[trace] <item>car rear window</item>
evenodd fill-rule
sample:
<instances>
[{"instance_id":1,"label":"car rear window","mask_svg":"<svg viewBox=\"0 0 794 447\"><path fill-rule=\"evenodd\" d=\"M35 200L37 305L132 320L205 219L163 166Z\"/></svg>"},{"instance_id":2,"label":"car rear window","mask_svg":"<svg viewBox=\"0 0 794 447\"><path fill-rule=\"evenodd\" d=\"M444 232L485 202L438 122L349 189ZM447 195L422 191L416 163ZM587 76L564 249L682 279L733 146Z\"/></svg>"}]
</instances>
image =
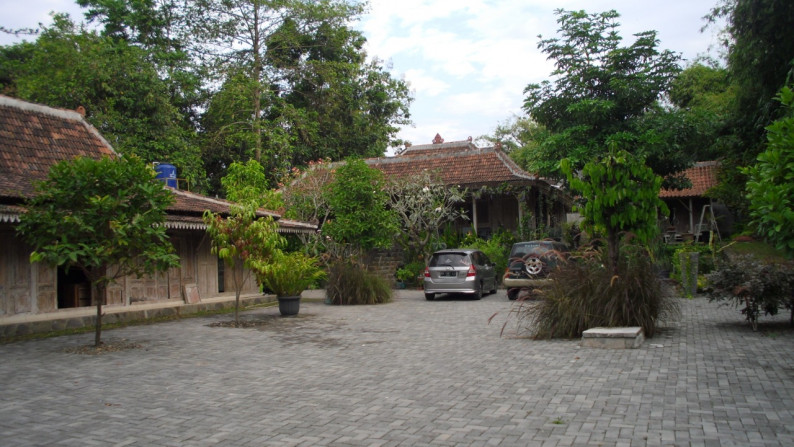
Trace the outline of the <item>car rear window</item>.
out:
<instances>
[{"instance_id":1,"label":"car rear window","mask_svg":"<svg viewBox=\"0 0 794 447\"><path fill-rule=\"evenodd\" d=\"M515 244L512 248L510 256L511 258L516 257L523 257L527 255L532 249L537 247L541 245L540 243L524 243L520 244Z\"/></svg>"},{"instance_id":2,"label":"car rear window","mask_svg":"<svg viewBox=\"0 0 794 447\"><path fill-rule=\"evenodd\" d=\"M429 265L430 267L443 266L466 266L470 264L468 256L464 253L444 253L440 254L434 254L431 258Z\"/></svg>"}]
</instances>

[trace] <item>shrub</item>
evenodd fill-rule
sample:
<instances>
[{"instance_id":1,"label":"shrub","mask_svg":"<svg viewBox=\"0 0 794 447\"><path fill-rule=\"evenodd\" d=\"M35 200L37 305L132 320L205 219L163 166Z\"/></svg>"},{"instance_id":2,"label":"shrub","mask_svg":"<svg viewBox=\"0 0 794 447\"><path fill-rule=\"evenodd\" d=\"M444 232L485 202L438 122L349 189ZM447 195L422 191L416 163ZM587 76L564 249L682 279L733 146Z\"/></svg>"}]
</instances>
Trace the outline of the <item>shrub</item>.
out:
<instances>
[{"instance_id":1,"label":"shrub","mask_svg":"<svg viewBox=\"0 0 794 447\"><path fill-rule=\"evenodd\" d=\"M491 262L496 263L494 268L497 273L497 278L501 278L501 274L507 269L507 262L512 244L516 241L512 233L505 231L500 231L495 233L490 239L486 240L479 238L469 239L467 244L461 248L475 248L480 250L487 255Z\"/></svg>"},{"instance_id":2,"label":"shrub","mask_svg":"<svg viewBox=\"0 0 794 447\"><path fill-rule=\"evenodd\" d=\"M755 331L756 329L761 310L767 315L776 315L781 307L791 310L790 324L794 325L794 270L791 265L762 262L752 255L741 255L739 256L725 256L719 259L717 270L707 275L710 301L726 301L736 307L745 306L740 310Z\"/></svg>"},{"instance_id":3,"label":"shrub","mask_svg":"<svg viewBox=\"0 0 794 447\"><path fill-rule=\"evenodd\" d=\"M325 278L325 272L319 267L317 258L298 252L284 253L279 250L273 254L273 259L266 262L255 263L254 268L260 283L278 296L293 296L300 295L302 291Z\"/></svg>"},{"instance_id":4,"label":"shrub","mask_svg":"<svg viewBox=\"0 0 794 447\"><path fill-rule=\"evenodd\" d=\"M600 249L572 254L568 262L559 265L550 285L541 296L539 302L530 304L521 300L516 304L519 309L515 316L529 325L535 338L579 338L583 331L595 327L641 326L646 336L651 337L655 334L658 321L673 317L678 314L678 304L673 297L664 291L663 286L654 269L652 260L644 246L634 245L623 245L620 251L617 275L611 276L606 266L606 253Z\"/></svg>"},{"instance_id":5,"label":"shrub","mask_svg":"<svg viewBox=\"0 0 794 447\"><path fill-rule=\"evenodd\" d=\"M342 305L365 304L377 304L391 301L392 291L389 284L383 279L369 272L362 266L348 261L340 260L331 265L328 277L328 283L326 287L326 298L332 304Z\"/></svg>"},{"instance_id":6,"label":"shrub","mask_svg":"<svg viewBox=\"0 0 794 447\"><path fill-rule=\"evenodd\" d=\"M422 261L413 261L399 268L396 273L396 278L410 287L417 286L419 285L417 278L421 275L425 267L425 263Z\"/></svg>"}]
</instances>

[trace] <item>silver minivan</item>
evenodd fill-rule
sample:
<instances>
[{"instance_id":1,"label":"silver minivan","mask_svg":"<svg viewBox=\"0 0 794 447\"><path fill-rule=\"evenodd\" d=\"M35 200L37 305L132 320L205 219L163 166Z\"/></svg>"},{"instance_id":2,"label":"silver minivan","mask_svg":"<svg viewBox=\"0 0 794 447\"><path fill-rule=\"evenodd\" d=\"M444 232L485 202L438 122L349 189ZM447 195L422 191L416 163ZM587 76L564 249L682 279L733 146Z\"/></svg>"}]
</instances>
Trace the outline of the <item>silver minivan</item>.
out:
<instances>
[{"instance_id":1,"label":"silver minivan","mask_svg":"<svg viewBox=\"0 0 794 447\"><path fill-rule=\"evenodd\" d=\"M497 288L496 274L494 265L484 253L475 249L445 249L433 253L424 272L424 292L426 300L434 300L436 293L456 293L473 295L475 299L481 299L485 291L489 293L495 293Z\"/></svg>"}]
</instances>

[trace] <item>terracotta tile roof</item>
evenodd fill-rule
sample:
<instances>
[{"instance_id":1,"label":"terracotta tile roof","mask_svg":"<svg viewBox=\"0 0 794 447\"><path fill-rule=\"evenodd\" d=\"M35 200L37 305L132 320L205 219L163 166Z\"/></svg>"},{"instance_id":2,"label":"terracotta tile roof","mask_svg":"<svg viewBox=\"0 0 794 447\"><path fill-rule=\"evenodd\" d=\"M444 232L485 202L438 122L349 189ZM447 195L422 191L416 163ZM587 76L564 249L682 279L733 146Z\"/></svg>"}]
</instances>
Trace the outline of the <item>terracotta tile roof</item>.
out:
<instances>
[{"instance_id":1,"label":"terracotta tile roof","mask_svg":"<svg viewBox=\"0 0 794 447\"><path fill-rule=\"evenodd\" d=\"M78 112L39 105L0 95L0 198L19 199L31 196L33 192L33 181L45 179L51 166L57 162L79 156L90 156L98 158L104 155L118 156L110 145Z\"/></svg>"},{"instance_id":2,"label":"terracotta tile roof","mask_svg":"<svg viewBox=\"0 0 794 447\"><path fill-rule=\"evenodd\" d=\"M524 171L499 149L491 147L479 148L468 141L412 146L397 156L367 160L368 164L379 169L390 177L396 177L417 174L427 170L439 172L445 184L467 186L471 187L509 183L526 183L545 182L537 177Z\"/></svg>"},{"instance_id":3,"label":"terracotta tile roof","mask_svg":"<svg viewBox=\"0 0 794 447\"><path fill-rule=\"evenodd\" d=\"M23 209L20 205L34 194L34 181L45 179L51 166L58 162L80 156L100 157L104 155L118 156L108 142L78 112L39 105L0 95L0 222L16 222ZM202 215L205 209L217 213L228 213L230 202L180 190L173 190L175 202L167 208L169 227L203 229ZM259 216L271 216L278 220L282 232L316 231L316 226L306 223L282 219L278 213L260 209Z\"/></svg>"},{"instance_id":4,"label":"terracotta tile roof","mask_svg":"<svg viewBox=\"0 0 794 447\"><path fill-rule=\"evenodd\" d=\"M703 162L698 162L692 167L684 171L685 176L692 182L692 187L681 190L672 190L664 189L660 191L659 198L676 198L699 197L704 196L705 192L718 184L718 179L719 161L705 161Z\"/></svg>"}]
</instances>

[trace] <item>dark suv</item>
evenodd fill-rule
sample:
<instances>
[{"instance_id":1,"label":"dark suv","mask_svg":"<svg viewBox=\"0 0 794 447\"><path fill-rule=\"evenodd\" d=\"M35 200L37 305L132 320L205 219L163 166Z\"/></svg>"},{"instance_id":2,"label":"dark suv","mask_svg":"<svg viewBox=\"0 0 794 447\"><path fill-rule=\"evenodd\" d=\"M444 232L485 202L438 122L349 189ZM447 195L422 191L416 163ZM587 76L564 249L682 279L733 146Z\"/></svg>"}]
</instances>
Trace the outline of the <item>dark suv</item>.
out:
<instances>
[{"instance_id":1,"label":"dark suv","mask_svg":"<svg viewBox=\"0 0 794 447\"><path fill-rule=\"evenodd\" d=\"M568 250L567 246L563 243L551 240L519 242L513 245L508 260L508 268L502 281L507 290L507 295L510 300L514 300L518 298L522 288L534 288L546 285L550 282L548 276L550 272L554 270L558 262L565 257Z\"/></svg>"}]
</instances>

